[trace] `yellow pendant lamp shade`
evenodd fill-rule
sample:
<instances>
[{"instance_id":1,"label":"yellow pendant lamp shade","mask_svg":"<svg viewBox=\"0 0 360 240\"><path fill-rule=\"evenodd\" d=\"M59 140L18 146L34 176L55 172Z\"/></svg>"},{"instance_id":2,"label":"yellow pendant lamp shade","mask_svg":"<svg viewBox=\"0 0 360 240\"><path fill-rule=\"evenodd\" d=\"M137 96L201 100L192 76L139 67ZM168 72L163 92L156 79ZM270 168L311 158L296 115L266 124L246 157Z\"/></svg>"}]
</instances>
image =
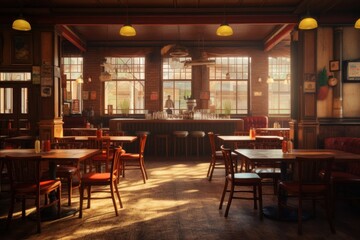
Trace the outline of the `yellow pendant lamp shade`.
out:
<instances>
[{"instance_id":1,"label":"yellow pendant lamp shade","mask_svg":"<svg viewBox=\"0 0 360 240\"><path fill-rule=\"evenodd\" d=\"M29 31L31 30L31 26L30 23L20 16L18 19L14 20L13 25L12 23L12 27L14 30L23 31Z\"/></svg>"},{"instance_id":2,"label":"yellow pendant lamp shade","mask_svg":"<svg viewBox=\"0 0 360 240\"><path fill-rule=\"evenodd\" d=\"M136 31L134 27L133 28L131 24L126 24L122 26L119 33L121 36L132 37L132 36L136 36Z\"/></svg>"},{"instance_id":3,"label":"yellow pendant lamp shade","mask_svg":"<svg viewBox=\"0 0 360 240\"><path fill-rule=\"evenodd\" d=\"M318 26L317 20L312 17L308 16L307 16L303 18L302 19L299 24L299 29L304 30L311 30L317 28Z\"/></svg>"},{"instance_id":4,"label":"yellow pendant lamp shade","mask_svg":"<svg viewBox=\"0 0 360 240\"><path fill-rule=\"evenodd\" d=\"M354 26L356 29L360 29L360 17L356 22Z\"/></svg>"},{"instance_id":5,"label":"yellow pendant lamp shade","mask_svg":"<svg viewBox=\"0 0 360 240\"><path fill-rule=\"evenodd\" d=\"M219 36L229 36L233 35L233 31L231 27L226 23L224 23L220 25L217 30L216 33Z\"/></svg>"}]
</instances>

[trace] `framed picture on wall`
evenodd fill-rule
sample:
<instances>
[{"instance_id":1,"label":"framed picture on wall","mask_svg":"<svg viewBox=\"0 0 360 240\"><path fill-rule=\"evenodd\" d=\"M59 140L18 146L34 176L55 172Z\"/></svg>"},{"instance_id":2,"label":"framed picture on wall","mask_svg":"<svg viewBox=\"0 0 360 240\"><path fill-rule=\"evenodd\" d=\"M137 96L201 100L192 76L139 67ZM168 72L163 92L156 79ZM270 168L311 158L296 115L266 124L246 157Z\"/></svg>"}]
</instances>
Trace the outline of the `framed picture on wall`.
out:
<instances>
[{"instance_id":1,"label":"framed picture on wall","mask_svg":"<svg viewBox=\"0 0 360 240\"><path fill-rule=\"evenodd\" d=\"M14 64L32 64L33 53L32 52L32 36L29 34L23 34L21 35L14 35L12 40L11 51L11 63Z\"/></svg>"},{"instance_id":2,"label":"framed picture on wall","mask_svg":"<svg viewBox=\"0 0 360 240\"><path fill-rule=\"evenodd\" d=\"M331 72L335 72L340 70L340 61L338 60L333 60L329 62L329 69Z\"/></svg>"}]
</instances>

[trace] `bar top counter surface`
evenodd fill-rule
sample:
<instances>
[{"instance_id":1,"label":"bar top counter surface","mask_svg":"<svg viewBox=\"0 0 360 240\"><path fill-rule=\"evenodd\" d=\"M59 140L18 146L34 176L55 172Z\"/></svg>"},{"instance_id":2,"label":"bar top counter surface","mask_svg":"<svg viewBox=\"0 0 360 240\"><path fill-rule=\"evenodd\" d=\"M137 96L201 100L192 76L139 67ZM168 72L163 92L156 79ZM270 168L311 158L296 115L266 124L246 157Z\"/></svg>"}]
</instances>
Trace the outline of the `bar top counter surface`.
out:
<instances>
[{"instance_id":1,"label":"bar top counter surface","mask_svg":"<svg viewBox=\"0 0 360 240\"><path fill-rule=\"evenodd\" d=\"M152 134L153 133L168 133L170 134L174 131L182 130L191 131L201 131L218 133L223 135L227 134L229 135L234 133L234 131L242 131L244 126L244 122L241 118L235 119L226 118L208 119L173 119L175 118L167 119L146 119L124 118L115 118L109 120L109 126L110 130L114 131L119 130L131 133L138 131L148 131Z\"/></svg>"}]
</instances>

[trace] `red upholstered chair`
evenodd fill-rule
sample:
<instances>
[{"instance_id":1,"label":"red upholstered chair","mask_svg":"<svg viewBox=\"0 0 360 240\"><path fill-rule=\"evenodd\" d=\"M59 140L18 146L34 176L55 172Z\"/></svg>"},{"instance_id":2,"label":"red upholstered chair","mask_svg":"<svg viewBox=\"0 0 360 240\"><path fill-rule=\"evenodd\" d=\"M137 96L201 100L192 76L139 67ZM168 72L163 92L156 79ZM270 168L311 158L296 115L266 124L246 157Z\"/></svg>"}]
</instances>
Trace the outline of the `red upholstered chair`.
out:
<instances>
[{"instance_id":1,"label":"red upholstered chair","mask_svg":"<svg viewBox=\"0 0 360 240\"><path fill-rule=\"evenodd\" d=\"M43 175L41 160L41 156L14 157L6 156L7 169L9 170L9 175L11 187L11 201L8 214L7 225L9 227L12 217L15 203L20 199L22 202L22 218L25 219L25 213L26 199L35 199L37 226L37 232L41 233L41 213L40 215L41 203L40 196L43 195L47 198L51 192L56 191L56 199L52 203L46 199L43 207L57 203L57 216L60 217L61 205L61 181L46 178Z\"/></svg>"},{"instance_id":2,"label":"red upholstered chair","mask_svg":"<svg viewBox=\"0 0 360 240\"><path fill-rule=\"evenodd\" d=\"M122 154L121 159L121 164L122 176L125 177L125 171L129 170L140 169L140 170L142 174L144 184L148 178L146 171L144 160L144 154L147 136L148 135L144 134L140 136L139 137L139 149L138 153L128 153Z\"/></svg>"},{"instance_id":3,"label":"red upholstered chair","mask_svg":"<svg viewBox=\"0 0 360 240\"><path fill-rule=\"evenodd\" d=\"M115 152L111 164L110 172L101 173L97 173L91 172L87 173L82 176L80 191L80 201L79 218L82 218L83 208L84 190L87 189L88 196L87 197L88 199L87 208L90 208L90 203L92 190L91 187L94 186L105 186L110 185L110 191L115 211L116 216L118 216L118 213L114 194L116 193L120 204L120 208L124 207L123 206L121 201L120 194L117 187L117 182L119 175L119 171L120 157L125 151L120 147L115 150Z\"/></svg>"},{"instance_id":4,"label":"red upholstered chair","mask_svg":"<svg viewBox=\"0 0 360 240\"><path fill-rule=\"evenodd\" d=\"M97 172L101 172L102 170L102 166L104 166L105 170L103 171L107 172L111 169L109 169L110 163L113 157L113 151L112 153L110 138L108 137L96 138L98 137L89 137L88 140L90 147L91 148L95 149L99 149L101 152L93 157L92 156L90 167L90 171L92 171L92 167L95 166Z\"/></svg>"},{"instance_id":5,"label":"red upholstered chair","mask_svg":"<svg viewBox=\"0 0 360 240\"><path fill-rule=\"evenodd\" d=\"M298 234L302 235L303 207L303 202L306 200L310 200L313 202L312 207L313 214L315 214L316 201L323 201L326 212L327 218L331 231L335 234L335 229L333 225L331 210L332 205L331 188L331 180L330 182L332 164L334 159L333 156L325 155L309 155L305 156L297 156L294 165L294 176L292 181L279 181L279 193L278 200L279 214L281 214L281 210L284 206L288 207L289 199L291 197L297 198L298 202L297 206L298 212ZM286 197L282 196L283 193L286 193Z\"/></svg>"},{"instance_id":6,"label":"red upholstered chair","mask_svg":"<svg viewBox=\"0 0 360 240\"><path fill-rule=\"evenodd\" d=\"M230 148L229 150L221 146L222 153L225 160L225 183L220 203L219 208L221 210L222 206L226 192L229 192L229 197L226 210L224 216L227 217L231 205L232 199L245 199L254 201L254 209L257 209L257 200L259 203L259 210L260 208L259 215L261 220L263 216L262 207L262 186L261 179L258 174L254 173L235 173L235 163L232 156ZM252 197L248 197L239 195L236 195L240 193L252 193L253 195ZM253 188L252 191L247 189L243 189L243 187L249 187L249 186ZM230 189L227 188L230 187Z\"/></svg>"},{"instance_id":7,"label":"red upholstered chair","mask_svg":"<svg viewBox=\"0 0 360 240\"><path fill-rule=\"evenodd\" d=\"M244 122L244 130L245 132L249 132L250 128L254 127L255 128L267 128L268 126L268 117L266 116L248 116L243 118Z\"/></svg>"}]
</instances>

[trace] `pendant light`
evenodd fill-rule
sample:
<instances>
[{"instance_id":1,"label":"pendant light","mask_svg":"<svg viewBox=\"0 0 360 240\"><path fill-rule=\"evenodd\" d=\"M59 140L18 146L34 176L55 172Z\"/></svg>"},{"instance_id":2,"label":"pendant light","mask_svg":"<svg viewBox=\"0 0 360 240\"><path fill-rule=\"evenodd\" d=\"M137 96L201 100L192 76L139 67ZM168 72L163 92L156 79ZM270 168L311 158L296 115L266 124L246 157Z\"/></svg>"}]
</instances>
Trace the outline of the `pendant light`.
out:
<instances>
[{"instance_id":1,"label":"pendant light","mask_svg":"<svg viewBox=\"0 0 360 240\"><path fill-rule=\"evenodd\" d=\"M226 23L224 23L220 25L217 29L216 34L219 36L229 36L233 35L233 31L231 27Z\"/></svg>"},{"instance_id":2,"label":"pendant light","mask_svg":"<svg viewBox=\"0 0 360 240\"><path fill-rule=\"evenodd\" d=\"M31 30L31 26L29 22L23 18L21 14L20 15L17 19L13 21L12 25L12 29L20 31L29 31Z\"/></svg>"},{"instance_id":3,"label":"pendant light","mask_svg":"<svg viewBox=\"0 0 360 240\"><path fill-rule=\"evenodd\" d=\"M354 27L357 29L360 29L360 17L355 23Z\"/></svg>"},{"instance_id":4,"label":"pendant light","mask_svg":"<svg viewBox=\"0 0 360 240\"><path fill-rule=\"evenodd\" d=\"M225 2L224 5L224 19L222 24L217 28L216 33L217 36L225 37L233 35L233 31L232 29L226 21L225 6Z\"/></svg>"},{"instance_id":5,"label":"pendant light","mask_svg":"<svg viewBox=\"0 0 360 240\"><path fill-rule=\"evenodd\" d=\"M309 11L307 11L307 13L304 17L303 16L299 24L298 28L301 30L309 30L316 29L318 26L317 20L314 18L310 16Z\"/></svg>"},{"instance_id":6,"label":"pendant light","mask_svg":"<svg viewBox=\"0 0 360 240\"><path fill-rule=\"evenodd\" d=\"M128 3L127 1L126 10L126 22L121 28L119 32L119 33L121 36L130 37L136 36L136 31L134 27L129 23L128 14Z\"/></svg>"},{"instance_id":7,"label":"pendant light","mask_svg":"<svg viewBox=\"0 0 360 240\"><path fill-rule=\"evenodd\" d=\"M120 30L119 33L122 36L129 37L136 36L136 31L134 27L132 27L132 25L128 23L127 23L123 25Z\"/></svg>"}]
</instances>

